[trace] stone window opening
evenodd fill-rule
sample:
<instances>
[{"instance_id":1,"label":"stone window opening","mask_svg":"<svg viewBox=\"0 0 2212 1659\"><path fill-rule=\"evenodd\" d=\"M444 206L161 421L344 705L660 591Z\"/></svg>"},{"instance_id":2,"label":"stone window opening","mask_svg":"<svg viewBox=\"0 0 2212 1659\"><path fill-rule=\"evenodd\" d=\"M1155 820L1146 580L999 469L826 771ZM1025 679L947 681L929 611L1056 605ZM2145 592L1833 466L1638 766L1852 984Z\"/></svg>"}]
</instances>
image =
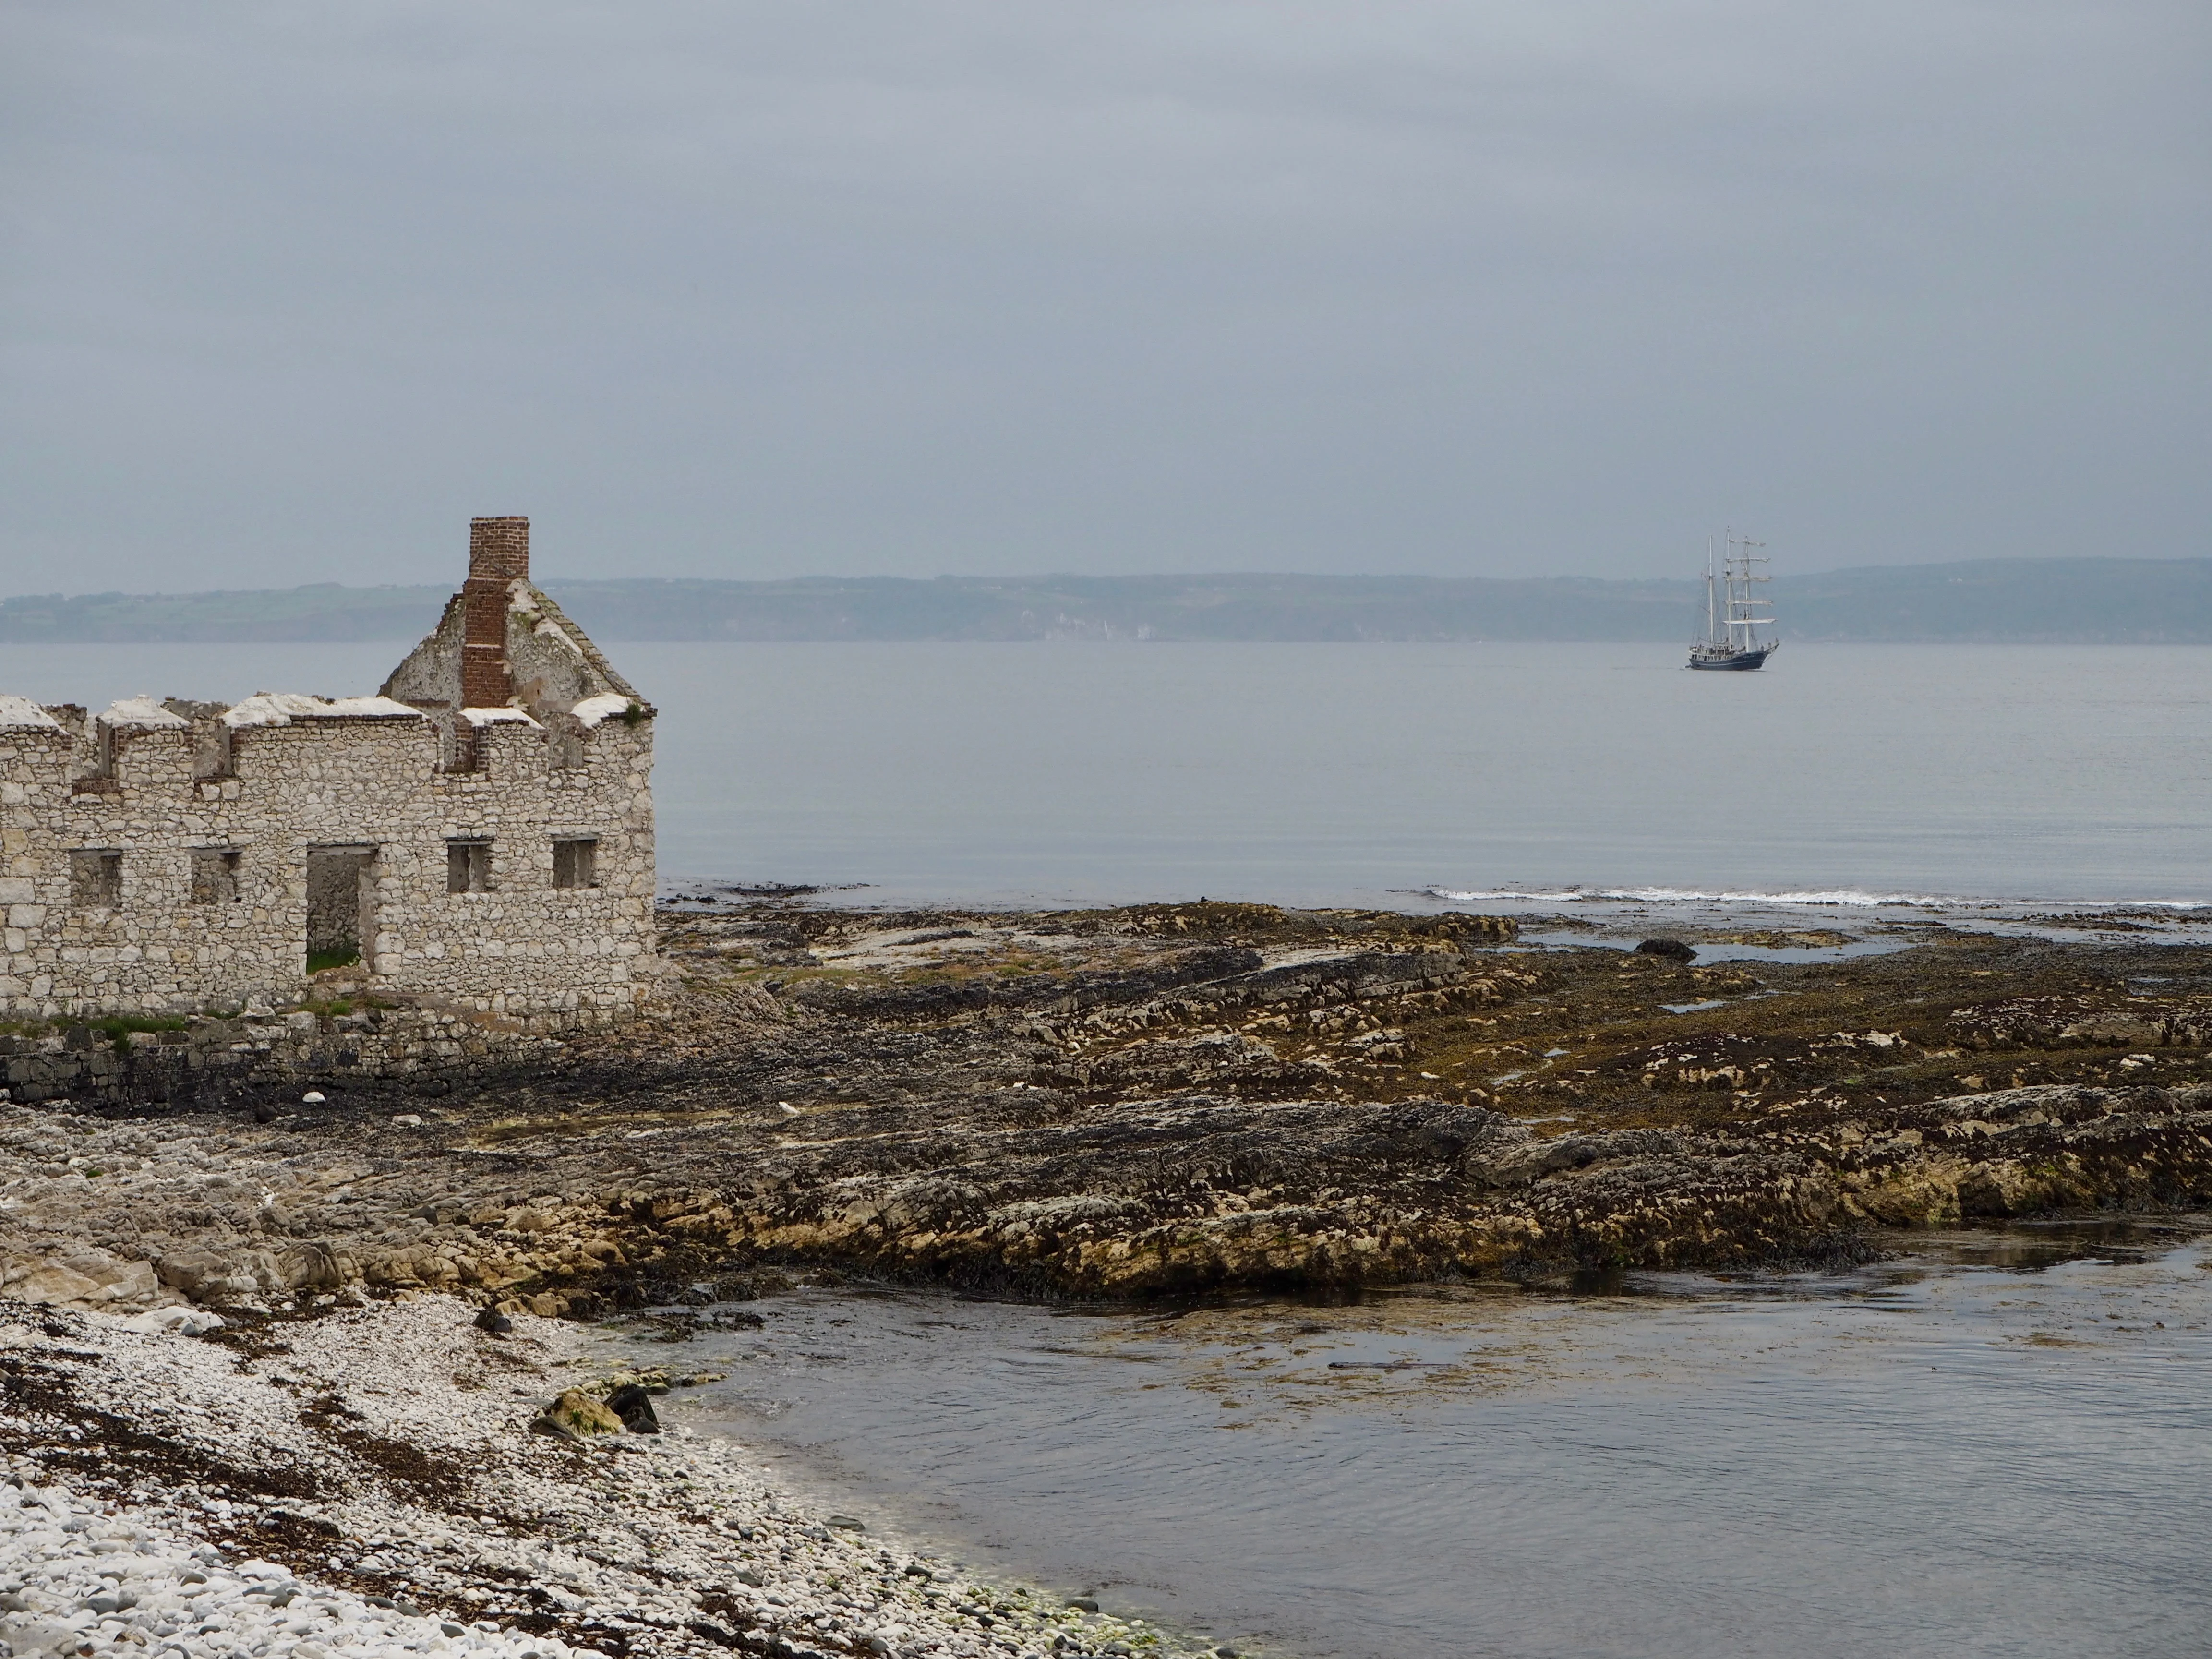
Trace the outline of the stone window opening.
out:
<instances>
[{"instance_id":1,"label":"stone window opening","mask_svg":"<svg viewBox=\"0 0 2212 1659\"><path fill-rule=\"evenodd\" d=\"M194 721L193 737L194 748L193 776L196 781L217 781L231 779L236 776L234 744L234 735L230 727L217 719Z\"/></svg>"},{"instance_id":2,"label":"stone window opening","mask_svg":"<svg viewBox=\"0 0 2212 1659\"><path fill-rule=\"evenodd\" d=\"M234 902L240 899L240 877L242 857L241 849L225 848L192 848L191 854L190 902L196 905L209 905Z\"/></svg>"},{"instance_id":3,"label":"stone window opening","mask_svg":"<svg viewBox=\"0 0 2212 1659\"><path fill-rule=\"evenodd\" d=\"M120 907L122 882L122 853L102 849L73 849L70 854L72 905L79 908L116 908Z\"/></svg>"},{"instance_id":4,"label":"stone window opening","mask_svg":"<svg viewBox=\"0 0 2212 1659\"><path fill-rule=\"evenodd\" d=\"M193 753L192 776L196 781L216 781L235 776L232 744L233 731L222 719L228 706L222 703L170 697L163 699L161 707L191 723Z\"/></svg>"},{"instance_id":5,"label":"stone window opening","mask_svg":"<svg viewBox=\"0 0 2212 1659\"><path fill-rule=\"evenodd\" d=\"M489 892L493 889L491 860L493 843L488 839L451 839L447 841L447 892L451 894Z\"/></svg>"},{"instance_id":6,"label":"stone window opening","mask_svg":"<svg viewBox=\"0 0 2212 1659\"><path fill-rule=\"evenodd\" d=\"M457 773L481 772L485 769L478 728L465 721L457 721L451 731L451 751L447 770Z\"/></svg>"},{"instance_id":7,"label":"stone window opening","mask_svg":"<svg viewBox=\"0 0 2212 1659\"><path fill-rule=\"evenodd\" d=\"M559 838L553 840L553 885L557 889L591 889L599 885L596 871L597 838Z\"/></svg>"}]
</instances>

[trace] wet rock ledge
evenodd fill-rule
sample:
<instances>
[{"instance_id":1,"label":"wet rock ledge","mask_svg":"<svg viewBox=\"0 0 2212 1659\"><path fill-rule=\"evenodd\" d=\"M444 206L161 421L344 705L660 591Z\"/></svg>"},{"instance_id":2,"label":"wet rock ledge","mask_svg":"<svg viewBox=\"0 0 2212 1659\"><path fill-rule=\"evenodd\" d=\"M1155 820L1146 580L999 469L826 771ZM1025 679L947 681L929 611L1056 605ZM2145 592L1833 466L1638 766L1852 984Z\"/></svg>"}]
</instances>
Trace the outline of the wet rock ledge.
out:
<instances>
[{"instance_id":1,"label":"wet rock ledge","mask_svg":"<svg viewBox=\"0 0 2212 1659\"><path fill-rule=\"evenodd\" d=\"M1808 933L1815 960L1706 963L1712 938L1662 952L1595 936L1578 948L1524 948L1503 919L1203 904L1053 914L855 913L781 902L666 916L665 942L685 988L651 1023L534 1049L414 1097L396 1079L294 1069L209 1099L49 1101L0 1110L0 1296L128 1311L167 1303L319 1309L428 1291L540 1316L744 1298L799 1272L954 1284L1005 1294L1115 1298L1245 1288L1326 1288L1455 1274L1556 1274L1851 1257L1869 1230L2094 1210L2198 1206L2212 1198L2212 953L2193 944L2087 945L1924 931L1887 955L1817 959L1851 936Z\"/></svg>"}]
</instances>

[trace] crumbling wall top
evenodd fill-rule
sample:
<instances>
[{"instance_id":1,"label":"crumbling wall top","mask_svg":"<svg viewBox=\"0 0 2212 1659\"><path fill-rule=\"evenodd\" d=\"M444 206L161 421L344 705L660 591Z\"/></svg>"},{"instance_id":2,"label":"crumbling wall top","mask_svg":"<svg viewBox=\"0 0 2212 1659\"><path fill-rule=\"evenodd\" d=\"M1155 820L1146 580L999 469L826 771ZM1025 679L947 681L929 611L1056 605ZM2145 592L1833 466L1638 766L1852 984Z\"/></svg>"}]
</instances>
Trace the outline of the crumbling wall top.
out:
<instances>
[{"instance_id":1,"label":"crumbling wall top","mask_svg":"<svg viewBox=\"0 0 2212 1659\"><path fill-rule=\"evenodd\" d=\"M578 723L587 729L595 727L606 719L623 715L632 708L639 706L634 696L615 692L610 692L586 699L575 704L569 713Z\"/></svg>"},{"instance_id":2,"label":"crumbling wall top","mask_svg":"<svg viewBox=\"0 0 2212 1659\"><path fill-rule=\"evenodd\" d=\"M61 724L33 700L20 696L0 694L0 728L30 728L63 730Z\"/></svg>"},{"instance_id":3,"label":"crumbling wall top","mask_svg":"<svg viewBox=\"0 0 2212 1659\"><path fill-rule=\"evenodd\" d=\"M100 722L111 727L124 726L147 728L186 728L191 722L171 711L153 697L143 694L134 697L118 699L98 716Z\"/></svg>"},{"instance_id":4,"label":"crumbling wall top","mask_svg":"<svg viewBox=\"0 0 2212 1659\"><path fill-rule=\"evenodd\" d=\"M233 707L222 718L232 728L287 725L296 720L357 720L422 719L421 712L409 705L383 696L328 699L301 694L270 693L264 690Z\"/></svg>"}]
</instances>

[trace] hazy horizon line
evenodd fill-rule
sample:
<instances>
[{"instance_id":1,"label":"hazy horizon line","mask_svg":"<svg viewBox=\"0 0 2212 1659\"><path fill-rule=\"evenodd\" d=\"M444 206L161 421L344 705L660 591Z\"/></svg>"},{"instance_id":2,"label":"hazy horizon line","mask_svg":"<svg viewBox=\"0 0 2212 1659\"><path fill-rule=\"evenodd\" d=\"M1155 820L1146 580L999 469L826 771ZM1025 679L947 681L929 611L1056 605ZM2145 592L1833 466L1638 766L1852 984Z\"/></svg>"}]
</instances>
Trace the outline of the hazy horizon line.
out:
<instances>
[{"instance_id":1,"label":"hazy horizon line","mask_svg":"<svg viewBox=\"0 0 2212 1659\"><path fill-rule=\"evenodd\" d=\"M1618 586L1672 583L1693 584L1700 579L1695 570L1681 575L1601 576L1567 573L1514 576L1445 574L1416 571L1352 573L1286 568L1245 570L1170 570L1109 573L1056 569L1020 573L940 572L927 576L817 572L783 576L605 575L532 574L534 584L585 586L644 583L770 586L808 582L900 583L1178 580L1193 581L1259 580L1278 578L1364 583L1417 581L1504 586L1566 580ZM2001 565L2166 565L2212 562L2212 555L2168 556L2064 554L1999 556L1946 561L1842 565L1777 574L1773 580L1792 581L1867 572L1921 572ZM452 582L350 583L328 580L279 586L192 588L107 588L72 592L45 588L0 594L0 605L27 599L188 598L328 590L402 592L459 590L459 577Z\"/></svg>"}]
</instances>

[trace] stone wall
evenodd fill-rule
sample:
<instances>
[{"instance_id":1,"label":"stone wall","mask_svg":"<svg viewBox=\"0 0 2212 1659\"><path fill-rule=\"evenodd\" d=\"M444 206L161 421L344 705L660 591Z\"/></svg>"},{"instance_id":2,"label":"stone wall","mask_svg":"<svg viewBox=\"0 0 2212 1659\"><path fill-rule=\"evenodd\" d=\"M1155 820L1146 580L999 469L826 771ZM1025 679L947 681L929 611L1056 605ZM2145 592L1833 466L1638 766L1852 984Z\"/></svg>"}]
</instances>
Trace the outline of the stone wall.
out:
<instances>
[{"instance_id":1,"label":"stone wall","mask_svg":"<svg viewBox=\"0 0 2212 1659\"><path fill-rule=\"evenodd\" d=\"M265 1010L342 990L308 974L359 952L344 987L377 996L549 1024L596 1023L627 1015L657 978L651 914L655 874L650 775L653 711L527 579L526 520L477 520L468 588L378 696L332 700L264 692L235 706L126 698L99 714L0 696L0 1018Z\"/></svg>"},{"instance_id":2,"label":"stone wall","mask_svg":"<svg viewBox=\"0 0 2212 1659\"><path fill-rule=\"evenodd\" d=\"M194 1020L174 1030L116 1032L90 1024L58 1026L31 1034L0 1034L0 1098L33 1106L56 1103L188 1107L220 1105L240 1098L287 1105L313 1089L342 1098L389 1090L412 1097L437 1096L521 1065L542 1065L564 1052L559 1037L528 1024L438 1009L395 1008L337 1012L302 1010L263 1017Z\"/></svg>"},{"instance_id":3,"label":"stone wall","mask_svg":"<svg viewBox=\"0 0 2212 1659\"><path fill-rule=\"evenodd\" d=\"M48 1017L131 1011L181 1012L295 1000L307 990L312 866L348 853L364 868L356 934L371 986L387 995L433 995L495 1014L626 1012L650 965L653 863L649 726L616 717L572 732L557 766L548 732L518 710L479 729L472 770L441 770L437 730L420 712L377 698L331 705L289 698L255 699L228 711L228 766L219 776L196 775L197 736L187 721L150 720L144 706L118 705L79 738L49 716L0 715L0 788L7 925L0 954L0 1012ZM484 890L449 893L449 845L461 840L487 846ZM556 887L556 840L593 842L591 887ZM228 854L228 887L194 879L195 854ZM95 891L84 874L88 858L112 860L113 888Z\"/></svg>"}]
</instances>

